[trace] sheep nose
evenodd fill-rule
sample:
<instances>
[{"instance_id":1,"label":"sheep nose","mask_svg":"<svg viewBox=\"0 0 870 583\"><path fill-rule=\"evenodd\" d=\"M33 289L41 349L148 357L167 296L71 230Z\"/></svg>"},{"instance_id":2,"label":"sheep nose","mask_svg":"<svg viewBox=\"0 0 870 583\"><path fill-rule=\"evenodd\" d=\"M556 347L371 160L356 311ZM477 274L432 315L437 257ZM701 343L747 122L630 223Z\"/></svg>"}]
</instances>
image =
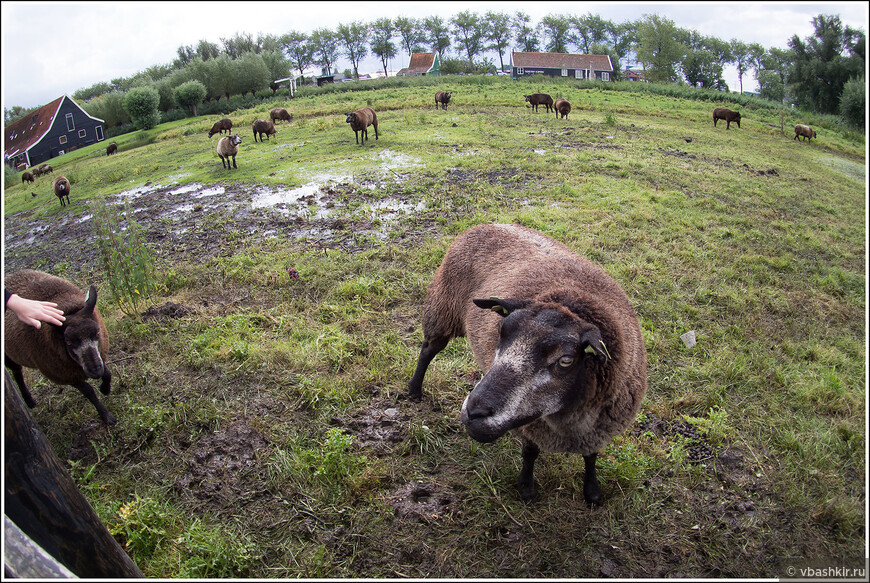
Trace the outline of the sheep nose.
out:
<instances>
[{"instance_id":1,"label":"sheep nose","mask_svg":"<svg viewBox=\"0 0 870 583\"><path fill-rule=\"evenodd\" d=\"M462 410L462 422L466 423L470 421L478 420L488 418L494 414L494 408L484 400L472 393L467 398Z\"/></svg>"}]
</instances>

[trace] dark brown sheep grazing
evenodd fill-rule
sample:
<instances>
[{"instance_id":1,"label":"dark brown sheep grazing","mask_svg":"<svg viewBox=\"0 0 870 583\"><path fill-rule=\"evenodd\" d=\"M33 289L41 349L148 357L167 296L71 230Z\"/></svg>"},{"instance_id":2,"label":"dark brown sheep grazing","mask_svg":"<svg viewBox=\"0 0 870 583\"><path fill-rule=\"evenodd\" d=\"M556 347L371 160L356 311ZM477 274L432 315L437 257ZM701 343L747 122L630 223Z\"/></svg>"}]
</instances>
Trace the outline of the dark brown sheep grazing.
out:
<instances>
[{"instance_id":1,"label":"dark brown sheep grazing","mask_svg":"<svg viewBox=\"0 0 870 583\"><path fill-rule=\"evenodd\" d=\"M740 112L733 111L726 108L714 108L713 114L714 128L717 124L717 120L721 119L726 121L726 129L730 129L730 123L734 121L739 129L740 126L741 116Z\"/></svg>"},{"instance_id":2,"label":"dark brown sheep grazing","mask_svg":"<svg viewBox=\"0 0 870 583\"><path fill-rule=\"evenodd\" d=\"M798 139L800 136L806 140L811 141L811 138L816 138L817 136L816 132L810 126L803 124L797 124L794 129L795 133L794 139Z\"/></svg>"},{"instance_id":3,"label":"dark brown sheep grazing","mask_svg":"<svg viewBox=\"0 0 870 583\"><path fill-rule=\"evenodd\" d=\"M378 139L378 122L376 113L368 106L346 114L346 122L350 124L355 133L356 143L362 145L368 138L367 128L370 124L374 127L376 139Z\"/></svg>"},{"instance_id":4,"label":"dark brown sheep grazing","mask_svg":"<svg viewBox=\"0 0 870 583\"><path fill-rule=\"evenodd\" d=\"M209 132L208 136L209 138L216 134L221 134L225 131L229 134L233 126L232 122L229 118L225 118L215 123Z\"/></svg>"},{"instance_id":5,"label":"dark brown sheep grazing","mask_svg":"<svg viewBox=\"0 0 870 583\"><path fill-rule=\"evenodd\" d=\"M450 101L452 94L451 92L437 91L435 94L435 101L436 109L441 105L444 110Z\"/></svg>"},{"instance_id":6,"label":"dark brown sheep grazing","mask_svg":"<svg viewBox=\"0 0 870 583\"><path fill-rule=\"evenodd\" d=\"M549 94L537 93L530 95L524 95L525 101L529 103L533 110L537 112L539 105L545 105L547 113L553 109L553 99Z\"/></svg>"},{"instance_id":7,"label":"dark brown sheep grazing","mask_svg":"<svg viewBox=\"0 0 870 583\"><path fill-rule=\"evenodd\" d=\"M26 182L34 183L34 176L33 172L29 171L24 171L22 174L22 184Z\"/></svg>"},{"instance_id":8,"label":"dark brown sheep grazing","mask_svg":"<svg viewBox=\"0 0 870 583\"><path fill-rule=\"evenodd\" d=\"M511 430L522 439L523 465L517 484L521 497L529 502L536 494L533 476L534 462L540 450L580 453L585 459L584 496L588 504L600 504L602 496L595 472L596 455L618 434L633 422L647 388L646 350L638 319L625 291L604 270L554 240L523 226L494 224L476 226L457 237L448 250L429 287L422 313L423 343L414 375L409 384L409 399L419 401L422 396L422 382L428 365L453 337L467 335L472 354L485 375L465 399L460 418L471 438L484 443L494 441Z\"/></svg>"},{"instance_id":9,"label":"dark brown sheep grazing","mask_svg":"<svg viewBox=\"0 0 870 583\"><path fill-rule=\"evenodd\" d=\"M39 167L40 175L43 175L48 174L53 172L53 168L50 164L46 163L47 164L44 164Z\"/></svg>"},{"instance_id":10,"label":"dark brown sheep grazing","mask_svg":"<svg viewBox=\"0 0 870 583\"><path fill-rule=\"evenodd\" d=\"M270 117L273 123L278 120L290 122L293 118L292 114L288 112L285 108L274 108L270 110Z\"/></svg>"},{"instance_id":11,"label":"dark brown sheep grazing","mask_svg":"<svg viewBox=\"0 0 870 583\"><path fill-rule=\"evenodd\" d=\"M20 321L10 309L5 316L6 335L5 350L5 362L12 374L27 405L32 408L37 404L24 382L22 367L37 369L50 381L57 385L73 385L95 406L104 424L113 425L118 421L101 402L87 379L101 379L100 391L105 395L110 394L111 374L105 362L109 346L107 331L102 318L96 307L97 297L96 287L92 285L86 295L68 281L39 271L23 270L6 275L5 286L9 291L21 297L35 300L55 302L65 315L62 327L44 323L37 329Z\"/></svg>"},{"instance_id":12,"label":"dark brown sheep grazing","mask_svg":"<svg viewBox=\"0 0 870 583\"><path fill-rule=\"evenodd\" d=\"M238 147L242 141L242 139L237 133L232 136L226 136L219 139L216 150L222 162L223 167L230 170L230 158L232 158L232 167L237 169L236 162L236 156L238 152Z\"/></svg>"},{"instance_id":13,"label":"dark brown sheep grazing","mask_svg":"<svg viewBox=\"0 0 870 583\"><path fill-rule=\"evenodd\" d=\"M273 135L277 135L277 131L274 124L271 120L257 119L252 124L255 143L259 134L260 142L263 142L263 136L265 133L267 140Z\"/></svg>"},{"instance_id":14,"label":"dark brown sheep grazing","mask_svg":"<svg viewBox=\"0 0 870 583\"><path fill-rule=\"evenodd\" d=\"M117 143L113 142L106 147L106 155L109 156L113 154L117 153L118 148Z\"/></svg>"},{"instance_id":15,"label":"dark brown sheep grazing","mask_svg":"<svg viewBox=\"0 0 870 583\"><path fill-rule=\"evenodd\" d=\"M54 192L59 199L62 206L65 206L64 202L64 198L66 198L66 204L70 204L69 193L70 195L70 181L64 176L57 176L52 182L52 187Z\"/></svg>"},{"instance_id":16,"label":"dark brown sheep grazing","mask_svg":"<svg viewBox=\"0 0 870 583\"><path fill-rule=\"evenodd\" d=\"M554 110L556 114L557 120L561 115L561 118L565 119L571 110L571 106L569 102L562 98L557 98L554 103Z\"/></svg>"}]
</instances>

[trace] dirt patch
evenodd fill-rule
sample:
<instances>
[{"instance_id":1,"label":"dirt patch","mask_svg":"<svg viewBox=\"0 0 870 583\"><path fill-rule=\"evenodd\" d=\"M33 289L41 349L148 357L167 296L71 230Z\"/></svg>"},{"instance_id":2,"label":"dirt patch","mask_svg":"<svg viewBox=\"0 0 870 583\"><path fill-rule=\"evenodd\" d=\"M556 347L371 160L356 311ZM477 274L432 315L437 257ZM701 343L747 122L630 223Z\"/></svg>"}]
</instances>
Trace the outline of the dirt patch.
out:
<instances>
[{"instance_id":1,"label":"dirt patch","mask_svg":"<svg viewBox=\"0 0 870 583\"><path fill-rule=\"evenodd\" d=\"M448 488L432 482L415 481L403 485L389 495L390 502L394 509L395 514L398 518L414 520L426 523L432 522L452 513L454 501L454 495Z\"/></svg>"},{"instance_id":2,"label":"dirt patch","mask_svg":"<svg viewBox=\"0 0 870 583\"><path fill-rule=\"evenodd\" d=\"M713 459L714 449L708 444L698 428L685 420L671 421L663 420L651 413L647 413L645 420L632 431L633 435L640 435L648 431L674 444L681 443L686 449L688 462L701 462Z\"/></svg>"},{"instance_id":3,"label":"dirt patch","mask_svg":"<svg viewBox=\"0 0 870 583\"><path fill-rule=\"evenodd\" d=\"M88 463L92 463L97 461L97 457L93 442L101 443L107 435L107 429L104 423L98 418L86 420L79 432L74 435L69 449L67 453L67 459L74 461L82 461Z\"/></svg>"},{"instance_id":4,"label":"dirt patch","mask_svg":"<svg viewBox=\"0 0 870 583\"><path fill-rule=\"evenodd\" d=\"M152 320L159 323L163 323L171 319L179 319L196 313L196 311L183 305L172 302L168 302L160 306L152 306L142 313L143 320L147 321Z\"/></svg>"},{"instance_id":5,"label":"dirt patch","mask_svg":"<svg viewBox=\"0 0 870 583\"><path fill-rule=\"evenodd\" d=\"M235 504L240 499L250 498L252 487L259 490L256 486L257 480L251 481L247 476L259 467L259 459L268 448L269 443L262 435L249 425L246 419L236 419L221 431L203 439L196 443L189 452L185 461L187 472L173 483L175 490L183 496L198 501L220 506Z\"/></svg>"}]
</instances>

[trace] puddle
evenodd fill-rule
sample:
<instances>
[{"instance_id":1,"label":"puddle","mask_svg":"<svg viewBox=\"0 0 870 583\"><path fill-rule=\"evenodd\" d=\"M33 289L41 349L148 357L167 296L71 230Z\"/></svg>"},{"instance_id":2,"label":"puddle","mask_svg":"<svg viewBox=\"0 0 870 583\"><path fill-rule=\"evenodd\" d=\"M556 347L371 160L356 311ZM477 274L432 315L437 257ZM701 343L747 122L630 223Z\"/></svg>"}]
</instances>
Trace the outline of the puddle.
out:
<instances>
[{"instance_id":1,"label":"puddle","mask_svg":"<svg viewBox=\"0 0 870 583\"><path fill-rule=\"evenodd\" d=\"M534 150L534 153L541 155L542 155L546 154L546 150L541 149L538 149Z\"/></svg>"}]
</instances>

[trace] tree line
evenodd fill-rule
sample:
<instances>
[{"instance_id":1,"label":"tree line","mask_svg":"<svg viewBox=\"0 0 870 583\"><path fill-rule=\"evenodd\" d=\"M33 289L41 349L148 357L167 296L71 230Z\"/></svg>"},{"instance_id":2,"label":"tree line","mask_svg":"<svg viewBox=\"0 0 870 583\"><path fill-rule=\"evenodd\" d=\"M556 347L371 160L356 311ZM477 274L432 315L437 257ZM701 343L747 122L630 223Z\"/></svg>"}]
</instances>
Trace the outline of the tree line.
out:
<instances>
[{"instance_id":1,"label":"tree line","mask_svg":"<svg viewBox=\"0 0 870 583\"><path fill-rule=\"evenodd\" d=\"M648 81L729 91L722 74L726 64L735 65L742 94L744 77L753 73L758 83L760 97L819 113L842 114L848 123L863 126L865 33L842 24L838 15L819 15L813 18L814 35L802 40L796 34L788 40L788 49L769 48L732 39L728 41L680 27L656 13L636 20L617 23L593 14L544 16L536 25L525 12L506 13L491 11L481 14L465 10L445 20L440 15L416 19L403 16L339 24L335 29L319 28L307 33L293 30L281 35L239 33L216 44L206 40L178 47L173 63L153 66L131 77L101 82L73 93L90 114L105 120L108 127L128 123L131 117L123 103L132 89L148 92L150 102L156 92L158 111L165 112L183 107L195 115L197 103L278 89L274 82L318 65L327 75L334 73L342 58L351 64L345 72L358 79L360 62L370 55L378 58L386 76L390 60L402 53L432 52L439 55L442 73L493 73L497 68L490 54L496 54L502 71L510 49L527 52L554 52L609 55L614 67L613 79L622 79L625 63L639 62ZM7 123L32 111L15 106L4 111Z\"/></svg>"}]
</instances>

